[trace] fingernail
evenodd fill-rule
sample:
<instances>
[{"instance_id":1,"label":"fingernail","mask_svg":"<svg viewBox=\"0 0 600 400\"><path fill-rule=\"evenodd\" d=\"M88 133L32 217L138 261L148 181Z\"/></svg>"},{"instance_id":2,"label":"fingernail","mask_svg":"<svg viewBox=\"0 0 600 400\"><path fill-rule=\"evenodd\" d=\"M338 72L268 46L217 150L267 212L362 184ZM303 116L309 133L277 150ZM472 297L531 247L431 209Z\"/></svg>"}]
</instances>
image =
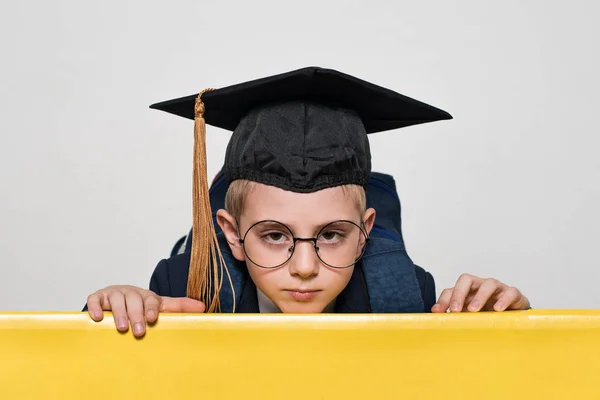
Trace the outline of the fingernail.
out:
<instances>
[{"instance_id":1,"label":"fingernail","mask_svg":"<svg viewBox=\"0 0 600 400\"><path fill-rule=\"evenodd\" d=\"M451 304L451 307L452 311L459 311L459 303L457 301L453 301Z\"/></svg>"},{"instance_id":2,"label":"fingernail","mask_svg":"<svg viewBox=\"0 0 600 400\"><path fill-rule=\"evenodd\" d=\"M502 302L498 302L494 307L496 311L502 311L504 308L504 304Z\"/></svg>"},{"instance_id":3,"label":"fingernail","mask_svg":"<svg viewBox=\"0 0 600 400\"><path fill-rule=\"evenodd\" d=\"M156 316L156 312L154 310L150 310L149 312L148 310L147 317L148 319L153 320Z\"/></svg>"},{"instance_id":4,"label":"fingernail","mask_svg":"<svg viewBox=\"0 0 600 400\"><path fill-rule=\"evenodd\" d=\"M119 329L126 329L127 327L127 322L125 318L126 317L119 317L118 320L117 325Z\"/></svg>"},{"instance_id":5,"label":"fingernail","mask_svg":"<svg viewBox=\"0 0 600 400\"><path fill-rule=\"evenodd\" d=\"M475 300L469 305L469 309L474 310L478 310L480 305L479 301Z\"/></svg>"},{"instance_id":6,"label":"fingernail","mask_svg":"<svg viewBox=\"0 0 600 400\"><path fill-rule=\"evenodd\" d=\"M134 326L133 330L135 335L138 336L142 334L143 332L143 327L142 323L136 323Z\"/></svg>"},{"instance_id":7,"label":"fingernail","mask_svg":"<svg viewBox=\"0 0 600 400\"><path fill-rule=\"evenodd\" d=\"M94 311L93 314L94 319L100 319L102 315L102 313L98 311Z\"/></svg>"}]
</instances>

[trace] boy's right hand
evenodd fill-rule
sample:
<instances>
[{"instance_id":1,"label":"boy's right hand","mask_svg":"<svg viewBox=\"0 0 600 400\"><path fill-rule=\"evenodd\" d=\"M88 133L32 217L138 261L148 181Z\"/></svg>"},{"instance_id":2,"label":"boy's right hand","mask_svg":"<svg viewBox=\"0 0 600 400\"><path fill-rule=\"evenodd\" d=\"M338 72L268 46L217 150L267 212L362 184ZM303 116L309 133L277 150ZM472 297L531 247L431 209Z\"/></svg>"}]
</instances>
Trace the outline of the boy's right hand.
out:
<instances>
[{"instance_id":1,"label":"boy's right hand","mask_svg":"<svg viewBox=\"0 0 600 400\"><path fill-rule=\"evenodd\" d=\"M112 311L117 329L122 332L127 331L130 325L136 337L144 336L146 328L146 322L150 323L155 322L158 317L159 312L192 313L201 313L205 311L205 305L200 301L189 298L178 298L159 296L152 291L132 286L117 285L107 287L96 292L88 297L87 301L88 313L93 320L98 322L103 319L103 311Z\"/></svg>"}]
</instances>

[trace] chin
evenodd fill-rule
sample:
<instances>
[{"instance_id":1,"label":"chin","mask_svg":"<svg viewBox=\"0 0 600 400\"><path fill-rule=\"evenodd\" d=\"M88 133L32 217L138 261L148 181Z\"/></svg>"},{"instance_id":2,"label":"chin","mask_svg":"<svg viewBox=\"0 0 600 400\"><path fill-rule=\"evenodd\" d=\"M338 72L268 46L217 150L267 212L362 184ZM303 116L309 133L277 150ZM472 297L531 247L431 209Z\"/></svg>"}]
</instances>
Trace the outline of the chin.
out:
<instances>
[{"instance_id":1,"label":"chin","mask_svg":"<svg viewBox=\"0 0 600 400\"><path fill-rule=\"evenodd\" d=\"M282 304L278 304L279 309L284 313L295 313L302 314L317 313L321 313L325 308L327 304L321 304L321 302L283 302Z\"/></svg>"}]
</instances>

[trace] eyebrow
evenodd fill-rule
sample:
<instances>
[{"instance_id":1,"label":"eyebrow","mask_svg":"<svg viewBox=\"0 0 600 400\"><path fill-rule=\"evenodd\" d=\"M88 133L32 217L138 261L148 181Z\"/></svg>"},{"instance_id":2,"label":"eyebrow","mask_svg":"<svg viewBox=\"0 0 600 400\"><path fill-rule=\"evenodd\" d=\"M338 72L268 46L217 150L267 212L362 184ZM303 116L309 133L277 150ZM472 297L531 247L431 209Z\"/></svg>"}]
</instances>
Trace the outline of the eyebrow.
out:
<instances>
[{"instance_id":1,"label":"eyebrow","mask_svg":"<svg viewBox=\"0 0 600 400\"><path fill-rule=\"evenodd\" d=\"M333 219L315 225L311 227L314 231L316 233L326 226L332 223L342 221L350 221L356 224L360 227L362 227L363 223L362 221L357 222L352 219L344 218L339 218ZM279 223L284 225L291 230L294 235L296 230L293 224L288 223L281 220L265 218L266 219L260 219L254 220L249 224L248 228L260 222L266 221L275 223Z\"/></svg>"}]
</instances>

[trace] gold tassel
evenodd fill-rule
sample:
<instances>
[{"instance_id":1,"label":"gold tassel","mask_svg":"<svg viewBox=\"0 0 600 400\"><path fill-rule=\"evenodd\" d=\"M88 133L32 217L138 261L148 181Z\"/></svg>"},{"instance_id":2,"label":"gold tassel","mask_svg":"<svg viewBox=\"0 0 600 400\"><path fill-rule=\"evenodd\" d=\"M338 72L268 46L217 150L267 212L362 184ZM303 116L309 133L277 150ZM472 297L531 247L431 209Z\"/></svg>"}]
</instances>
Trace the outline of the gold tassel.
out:
<instances>
[{"instance_id":1,"label":"gold tassel","mask_svg":"<svg viewBox=\"0 0 600 400\"><path fill-rule=\"evenodd\" d=\"M215 230L209 196L207 171L206 132L206 123L204 117L204 104L201 98L202 94L213 89L205 89L198 95L195 105L194 144L193 189L193 213L192 246L187 288L187 297L199 300L205 303L207 313L221 312L219 293L222 287L224 272L227 276L233 292L233 307L235 311L235 294L230 275L219 247Z\"/></svg>"}]
</instances>

